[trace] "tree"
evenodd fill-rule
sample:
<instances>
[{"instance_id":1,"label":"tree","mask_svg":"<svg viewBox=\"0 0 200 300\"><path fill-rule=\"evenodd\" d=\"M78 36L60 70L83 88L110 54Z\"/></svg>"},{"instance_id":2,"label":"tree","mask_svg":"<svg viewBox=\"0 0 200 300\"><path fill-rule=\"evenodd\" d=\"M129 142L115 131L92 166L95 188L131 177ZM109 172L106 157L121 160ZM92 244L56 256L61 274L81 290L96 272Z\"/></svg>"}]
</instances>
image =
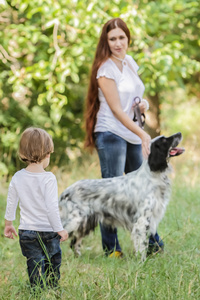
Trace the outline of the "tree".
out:
<instances>
[{"instance_id":1,"label":"tree","mask_svg":"<svg viewBox=\"0 0 200 300\"><path fill-rule=\"evenodd\" d=\"M133 28L135 28L134 42L131 51L137 53L135 57L141 67L140 72L141 76L145 83L146 92L151 103L150 117L147 121L148 128L152 136L157 135L160 131L160 109L162 102L166 101L167 93L180 87L183 89L189 88L190 92L194 91L199 81L199 72L200 68L199 59L200 58L199 49L200 42L199 37L199 29L200 9L198 1L184 1L138 1L138 6L135 7L135 12L136 20L132 17L134 11L130 12L129 6L129 18ZM137 25L141 24L139 30Z\"/></svg>"}]
</instances>

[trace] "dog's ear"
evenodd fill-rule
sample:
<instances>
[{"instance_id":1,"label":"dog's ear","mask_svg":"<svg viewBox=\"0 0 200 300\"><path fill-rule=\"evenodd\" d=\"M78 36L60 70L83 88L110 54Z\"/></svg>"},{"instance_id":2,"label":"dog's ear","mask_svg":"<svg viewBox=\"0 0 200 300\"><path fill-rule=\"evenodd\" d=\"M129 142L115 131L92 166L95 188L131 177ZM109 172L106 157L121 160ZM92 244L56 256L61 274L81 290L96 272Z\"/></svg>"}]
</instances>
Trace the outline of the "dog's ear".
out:
<instances>
[{"instance_id":1,"label":"dog's ear","mask_svg":"<svg viewBox=\"0 0 200 300\"><path fill-rule=\"evenodd\" d=\"M168 149L164 149L163 144L161 139L157 140L151 144L151 151L148 158L148 163L151 171L156 172L158 171L163 172L168 166L166 159L167 152L166 150Z\"/></svg>"}]
</instances>

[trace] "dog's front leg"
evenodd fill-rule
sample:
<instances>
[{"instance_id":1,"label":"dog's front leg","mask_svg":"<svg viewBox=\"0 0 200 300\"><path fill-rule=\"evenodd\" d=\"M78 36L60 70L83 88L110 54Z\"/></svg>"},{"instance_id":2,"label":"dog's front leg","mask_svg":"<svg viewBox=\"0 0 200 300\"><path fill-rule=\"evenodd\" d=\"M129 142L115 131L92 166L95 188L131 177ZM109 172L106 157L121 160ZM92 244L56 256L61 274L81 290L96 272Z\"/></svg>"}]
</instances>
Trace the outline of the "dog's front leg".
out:
<instances>
[{"instance_id":1,"label":"dog's front leg","mask_svg":"<svg viewBox=\"0 0 200 300\"><path fill-rule=\"evenodd\" d=\"M148 243L147 225L146 221L147 220L142 217L140 217L137 222L138 223L135 223L131 234L135 250L137 256L139 252L141 255L141 260L145 262Z\"/></svg>"},{"instance_id":2,"label":"dog's front leg","mask_svg":"<svg viewBox=\"0 0 200 300\"><path fill-rule=\"evenodd\" d=\"M148 245L148 240L150 227L150 223L151 219L152 211L150 208L145 208L142 215L138 217L137 221L136 222L133 227L131 235L134 245L136 253L136 256L139 252L141 255L141 260L145 262Z\"/></svg>"}]
</instances>

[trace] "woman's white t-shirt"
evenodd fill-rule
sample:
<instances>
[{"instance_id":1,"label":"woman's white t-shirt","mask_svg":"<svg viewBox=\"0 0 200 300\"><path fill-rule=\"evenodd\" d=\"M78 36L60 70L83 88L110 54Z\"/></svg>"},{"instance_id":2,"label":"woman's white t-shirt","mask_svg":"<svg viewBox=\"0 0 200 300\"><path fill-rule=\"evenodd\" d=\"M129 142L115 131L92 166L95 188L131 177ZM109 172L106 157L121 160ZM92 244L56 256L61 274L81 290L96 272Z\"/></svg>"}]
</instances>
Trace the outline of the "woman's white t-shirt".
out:
<instances>
[{"instance_id":1,"label":"woman's white t-shirt","mask_svg":"<svg viewBox=\"0 0 200 300\"><path fill-rule=\"evenodd\" d=\"M98 70L96 78L104 77L115 80L116 84L119 94L121 105L124 112L133 120L134 114L133 106L135 97L143 98L143 94L145 89L144 85L141 80L137 74L138 66L132 57L128 55L126 55L123 66L122 73L113 61L109 58L106 62L102 64ZM141 144L141 139L135 134L124 126L113 114L107 102L101 89L98 87L98 97L100 102L100 106L99 110L97 114L97 119L94 132L102 132L109 131L121 137L130 143L135 144Z\"/></svg>"},{"instance_id":2,"label":"woman's white t-shirt","mask_svg":"<svg viewBox=\"0 0 200 300\"><path fill-rule=\"evenodd\" d=\"M50 172L44 172L38 173L30 172L25 169L22 169L14 174L10 183L8 191L6 212L5 217L6 220L11 221L15 220L16 210L19 201L20 213L20 222L19 229L25 230L42 231L51 231L58 232L64 229L62 225L59 212L58 199L57 181L55 175Z\"/></svg>"}]
</instances>

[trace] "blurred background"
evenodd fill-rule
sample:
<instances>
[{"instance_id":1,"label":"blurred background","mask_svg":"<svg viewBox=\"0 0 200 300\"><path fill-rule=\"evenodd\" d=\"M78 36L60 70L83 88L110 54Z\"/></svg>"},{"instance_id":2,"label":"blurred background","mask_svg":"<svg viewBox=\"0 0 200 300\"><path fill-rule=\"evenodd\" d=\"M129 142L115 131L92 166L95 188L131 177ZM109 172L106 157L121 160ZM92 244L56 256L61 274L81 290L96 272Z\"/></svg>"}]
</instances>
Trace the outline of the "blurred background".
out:
<instances>
[{"instance_id":1,"label":"blurred background","mask_svg":"<svg viewBox=\"0 0 200 300\"><path fill-rule=\"evenodd\" d=\"M146 87L144 98L148 99L151 108L147 114L145 128L152 137L162 134L168 135L181 131L183 135L182 146L186 148L186 153L177 159L175 168L181 171L182 177L186 184L193 186L199 181L200 157L199 159L200 131L198 122L200 118L200 89L199 85L200 73L200 39L199 35L200 25L200 10L199 1L179 0L138 1L130 0L94 0L90 1L82 0L0 0L0 158L0 175L3 182L7 182L13 174L22 166L17 155L17 150L20 135L24 129L30 126L37 126L45 129L52 135L55 146L55 152L52 156L50 168L58 177L62 177L62 173L74 170L74 182L78 177L78 170L82 169L82 177L95 177L100 176L97 156L88 152L83 149L84 134L83 123L84 100L86 96L90 71L102 25L111 18L120 17L127 23L131 33L131 42L128 53L134 58L140 67L139 74Z\"/></svg>"}]
</instances>

